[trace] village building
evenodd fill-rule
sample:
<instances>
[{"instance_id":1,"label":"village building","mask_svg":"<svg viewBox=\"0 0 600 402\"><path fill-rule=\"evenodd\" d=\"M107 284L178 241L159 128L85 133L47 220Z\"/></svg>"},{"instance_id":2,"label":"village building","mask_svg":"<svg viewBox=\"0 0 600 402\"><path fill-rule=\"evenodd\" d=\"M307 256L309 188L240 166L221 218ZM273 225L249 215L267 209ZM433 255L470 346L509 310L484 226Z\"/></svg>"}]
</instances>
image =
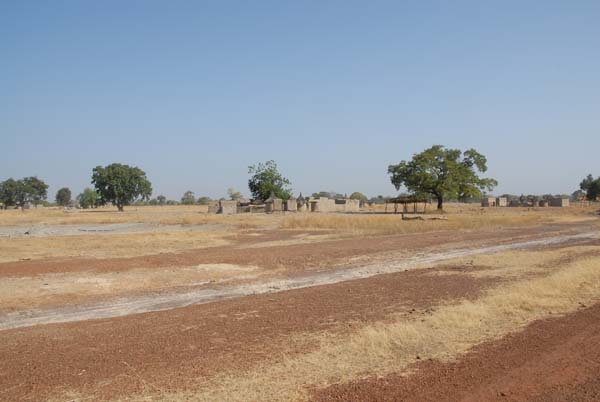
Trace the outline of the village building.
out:
<instances>
[{"instance_id":1,"label":"village building","mask_svg":"<svg viewBox=\"0 0 600 402\"><path fill-rule=\"evenodd\" d=\"M297 207L297 201L294 197L290 197L288 200L284 201L283 206L284 206L284 210L290 212L296 212L298 208Z\"/></svg>"},{"instance_id":2,"label":"village building","mask_svg":"<svg viewBox=\"0 0 600 402\"><path fill-rule=\"evenodd\" d=\"M334 201L335 211L338 212L345 212L349 213L350 212L354 213L360 211L360 201L353 199L346 198L344 199L337 199Z\"/></svg>"},{"instance_id":3,"label":"village building","mask_svg":"<svg viewBox=\"0 0 600 402\"><path fill-rule=\"evenodd\" d=\"M265 213L282 212L283 210L283 200L274 196L274 194L272 194L265 202Z\"/></svg>"},{"instance_id":4,"label":"village building","mask_svg":"<svg viewBox=\"0 0 600 402\"><path fill-rule=\"evenodd\" d=\"M220 200L219 203L219 208L218 213L226 215L235 214L237 213L237 201L227 200Z\"/></svg>"},{"instance_id":5,"label":"village building","mask_svg":"<svg viewBox=\"0 0 600 402\"><path fill-rule=\"evenodd\" d=\"M556 197L549 199L549 205L552 207L568 207L570 204L570 202L568 198Z\"/></svg>"},{"instance_id":6,"label":"village building","mask_svg":"<svg viewBox=\"0 0 600 402\"><path fill-rule=\"evenodd\" d=\"M492 197L487 197L482 199L481 204L482 207L495 207L497 206L497 202L496 198Z\"/></svg>"}]
</instances>

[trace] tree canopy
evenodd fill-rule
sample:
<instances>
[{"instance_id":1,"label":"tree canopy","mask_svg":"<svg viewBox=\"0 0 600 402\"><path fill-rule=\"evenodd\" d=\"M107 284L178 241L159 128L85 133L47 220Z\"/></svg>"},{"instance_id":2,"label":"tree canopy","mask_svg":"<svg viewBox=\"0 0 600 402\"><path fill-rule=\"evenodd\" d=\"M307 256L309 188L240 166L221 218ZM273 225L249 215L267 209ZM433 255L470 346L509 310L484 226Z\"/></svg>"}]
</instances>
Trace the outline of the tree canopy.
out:
<instances>
[{"instance_id":1,"label":"tree canopy","mask_svg":"<svg viewBox=\"0 0 600 402\"><path fill-rule=\"evenodd\" d=\"M72 194L70 189L66 187L62 187L64 188L59 189L56 194L56 203L60 206L68 206L68 205L71 201Z\"/></svg>"},{"instance_id":2,"label":"tree canopy","mask_svg":"<svg viewBox=\"0 0 600 402\"><path fill-rule=\"evenodd\" d=\"M251 166L250 165L248 173L252 175L248 182L249 189L253 197L258 200L265 201L272 195L278 198L285 200L290 199L292 190L290 181L286 178L278 171L276 162L272 160L260 164Z\"/></svg>"},{"instance_id":3,"label":"tree canopy","mask_svg":"<svg viewBox=\"0 0 600 402\"><path fill-rule=\"evenodd\" d=\"M200 196L202 197L198 197L197 202L198 205L209 205L211 201L211 198L207 196Z\"/></svg>"},{"instance_id":4,"label":"tree canopy","mask_svg":"<svg viewBox=\"0 0 600 402\"><path fill-rule=\"evenodd\" d=\"M110 202L117 206L119 211L123 211L124 206L129 205L138 199L143 200L149 199L152 192L152 187L144 172L140 168L116 163L114 163L105 167L99 166L93 169L92 180L102 204Z\"/></svg>"},{"instance_id":5,"label":"tree canopy","mask_svg":"<svg viewBox=\"0 0 600 402\"><path fill-rule=\"evenodd\" d=\"M358 200L362 202L364 202L368 201L368 197L365 195L359 192L353 192L350 196L349 198L352 199Z\"/></svg>"},{"instance_id":6,"label":"tree canopy","mask_svg":"<svg viewBox=\"0 0 600 402\"><path fill-rule=\"evenodd\" d=\"M391 176L391 181L398 191L403 186L414 195L429 195L437 200L438 209L442 209L444 199L452 198L462 199L481 196L484 190L491 191L497 184L496 180L489 178L481 178L478 174L487 172L487 161L485 157L472 148L463 152L458 149L450 149L440 145L435 145L420 153L413 155L413 159L388 166L388 172Z\"/></svg>"},{"instance_id":7,"label":"tree canopy","mask_svg":"<svg viewBox=\"0 0 600 402\"><path fill-rule=\"evenodd\" d=\"M194 192L187 190L183 195L181 199L181 204L184 205L194 205L196 201Z\"/></svg>"},{"instance_id":8,"label":"tree canopy","mask_svg":"<svg viewBox=\"0 0 600 402\"><path fill-rule=\"evenodd\" d=\"M236 201L242 198L243 197L241 193L235 190L235 189L231 187L227 189L228 196L229 196L231 200Z\"/></svg>"},{"instance_id":9,"label":"tree canopy","mask_svg":"<svg viewBox=\"0 0 600 402\"><path fill-rule=\"evenodd\" d=\"M97 207L99 203L99 195L94 189L90 188L85 188L82 193L77 196L77 200L81 208L85 209Z\"/></svg>"},{"instance_id":10,"label":"tree canopy","mask_svg":"<svg viewBox=\"0 0 600 402\"><path fill-rule=\"evenodd\" d=\"M595 179L590 173L580 184L580 189L586 193L586 199L594 201L600 196L600 176Z\"/></svg>"},{"instance_id":11,"label":"tree canopy","mask_svg":"<svg viewBox=\"0 0 600 402\"><path fill-rule=\"evenodd\" d=\"M0 184L0 201L6 206L23 206L28 203L32 203L37 206L47 199L47 193L48 185L43 181L34 176L16 180L10 178L1 183Z\"/></svg>"}]
</instances>

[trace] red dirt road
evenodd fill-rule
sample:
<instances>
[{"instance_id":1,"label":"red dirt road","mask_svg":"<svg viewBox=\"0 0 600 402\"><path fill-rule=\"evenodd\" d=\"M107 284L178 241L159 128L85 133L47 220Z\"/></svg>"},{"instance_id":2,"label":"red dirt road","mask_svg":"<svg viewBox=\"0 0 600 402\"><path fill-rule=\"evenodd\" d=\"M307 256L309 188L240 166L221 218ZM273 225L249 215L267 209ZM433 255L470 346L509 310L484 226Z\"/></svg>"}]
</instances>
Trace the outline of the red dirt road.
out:
<instances>
[{"instance_id":1,"label":"red dirt road","mask_svg":"<svg viewBox=\"0 0 600 402\"><path fill-rule=\"evenodd\" d=\"M499 341L480 345L457 362L445 364L429 361L416 365L417 372L406 377L394 376L339 385L318 391L314 396L314 402L349 401L408 402L600 402L600 304L564 317L535 322L521 332L509 335Z\"/></svg>"}]
</instances>

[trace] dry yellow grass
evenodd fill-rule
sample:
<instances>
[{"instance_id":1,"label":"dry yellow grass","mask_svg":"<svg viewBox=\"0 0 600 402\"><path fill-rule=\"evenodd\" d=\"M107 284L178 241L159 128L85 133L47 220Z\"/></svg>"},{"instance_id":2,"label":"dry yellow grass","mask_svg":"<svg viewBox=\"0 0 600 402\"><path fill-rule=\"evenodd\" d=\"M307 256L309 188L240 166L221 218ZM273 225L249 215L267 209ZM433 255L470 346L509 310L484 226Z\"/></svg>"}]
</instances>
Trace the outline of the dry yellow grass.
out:
<instances>
[{"instance_id":1,"label":"dry yellow grass","mask_svg":"<svg viewBox=\"0 0 600 402\"><path fill-rule=\"evenodd\" d=\"M457 258L440 265L440 268L447 268L447 271L433 271L431 275L467 275L479 278L499 277L505 279L521 278L531 275L547 274L553 270L561 268L566 260L573 260L592 255L600 255L600 247L594 246L574 246L568 248L568 252L563 249L555 249L547 250L542 253L538 251L518 250L494 254ZM454 267L476 267L476 269L465 270L453 270Z\"/></svg>"},{"instance_id":2,"label":"dry yellow grass","mask_svg":"<svg viewBox=\"0 0 600 402\"><path fill-rule=\"evenodd\" d=\"M419 233L443 230L478 229L534 225L547 222L546 218L535 215L498 216L466 215L456 215L448 216L448 220L404 221L400 215L353 215L331 214L299 214L285 217L282 221L281 228L286 229L325 230L338 230L356 234L394 234Z\"/></svg>"},{"instance_id":3,"label":"dry yellow grass","mask_svg":"<svg viewBox=\"0 0 600 402\"><path fill-rule=\"evenodd\" d=\"M203 206L144 206L138 207L133 206L125 208L125 212L119 212L114 208L103 208L84 210L66 210L59 208L33 208L25 211L17 210L0 210L0 226L11 226L41 224L100 224L123 223L152 223L170 225L180 224L184 225L214 223L234 225L242 225L243 227L268 226L272 220L270 215L262 214L225 215L215 214L208 214Z\"/></svg>"},{"instance_id":4,"label":"dry yellow grass","mask_svg":"<svg viewBox=\"0 0 600 402\"><path fill-rule=\"evenodd\" d=\"M427 232L443 230L479 229L507 227L528 226L551 223L565 223L587 221L597 221L596 208L592 207L581 208L577 207L569 208L482 208L473 204L447 203L443 216L448 220L403 221L400 214L334 214L305 213L285 216L280 224L283 229L322 230L337 230L358 235L381 234L397 234ZM380 205L374 208L382 209Z\"/></svg>"},{"instance_id":5,"label":"dry yellow grass","mask_svg":"<svg viewBox=\"0 0 600 402\"><path fill-rule=\"evenodd\" d=\"M262 365L246 372L226 373L213 378L203 380L196 392L163 393L153 392L146 395L134 397L127 400L248 401L290 401L307 400L309 388L351 381L369 375L383 375L404 371L417 355L424 359L452 360L475 345L485 341L496 339L508 333L519 329L535 320L576 310L581 302L588 304L600 302L600 257L588 257L567 264L547 276L501 286L492 290L475 302L463 301L457 304L440 306L431 314L419 319L405 319L392 323L380 323L367 326L352 334L323 339L321 346L314 351L285 359L281 362Z\"/></svg>"},{"instance_id":6,"label":"dry yellow grass","mask_svg":"<svg viewBox=\"0 0 600 402\"><path fill-rule=\"evenodd\" d=\"M229 244L225 237L232 234L222 230L220 231L166 231L143 233L119 234L103 234L68 236L20 238L0 238L0 262L6 262L27 259L61 258L74 257L101 258L130 257L203 248Z\"/></svg>"}]
</instances>

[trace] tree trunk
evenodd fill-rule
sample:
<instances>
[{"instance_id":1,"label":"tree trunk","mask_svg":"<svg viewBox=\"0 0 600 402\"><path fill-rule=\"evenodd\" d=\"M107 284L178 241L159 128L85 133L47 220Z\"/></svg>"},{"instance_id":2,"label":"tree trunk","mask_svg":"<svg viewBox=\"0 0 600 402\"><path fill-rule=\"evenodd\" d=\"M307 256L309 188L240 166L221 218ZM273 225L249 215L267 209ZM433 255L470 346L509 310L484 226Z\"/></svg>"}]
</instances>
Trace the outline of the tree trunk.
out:
<instances>
[{"instance_id":1,"label":"tree trunk","mask_svg":"<svg viewBox=\"0 0 600 402\"><path fill-rule=\"evenodd\" d=\"M437 198L437 209L441 211L442 209L443 211L443 196L442 198L441 196Z\"/></svg>"},{"instance_id":2,"label":"tree trunk","mask_svg":"<svg viewBox=\"0 0 600 402\"><path fill-rule=\"evenodd\" d=\"M124 210L124 209L123 205L117 205L118 209L119 212L123 212Z\"/></svg>"}]
</instances>

